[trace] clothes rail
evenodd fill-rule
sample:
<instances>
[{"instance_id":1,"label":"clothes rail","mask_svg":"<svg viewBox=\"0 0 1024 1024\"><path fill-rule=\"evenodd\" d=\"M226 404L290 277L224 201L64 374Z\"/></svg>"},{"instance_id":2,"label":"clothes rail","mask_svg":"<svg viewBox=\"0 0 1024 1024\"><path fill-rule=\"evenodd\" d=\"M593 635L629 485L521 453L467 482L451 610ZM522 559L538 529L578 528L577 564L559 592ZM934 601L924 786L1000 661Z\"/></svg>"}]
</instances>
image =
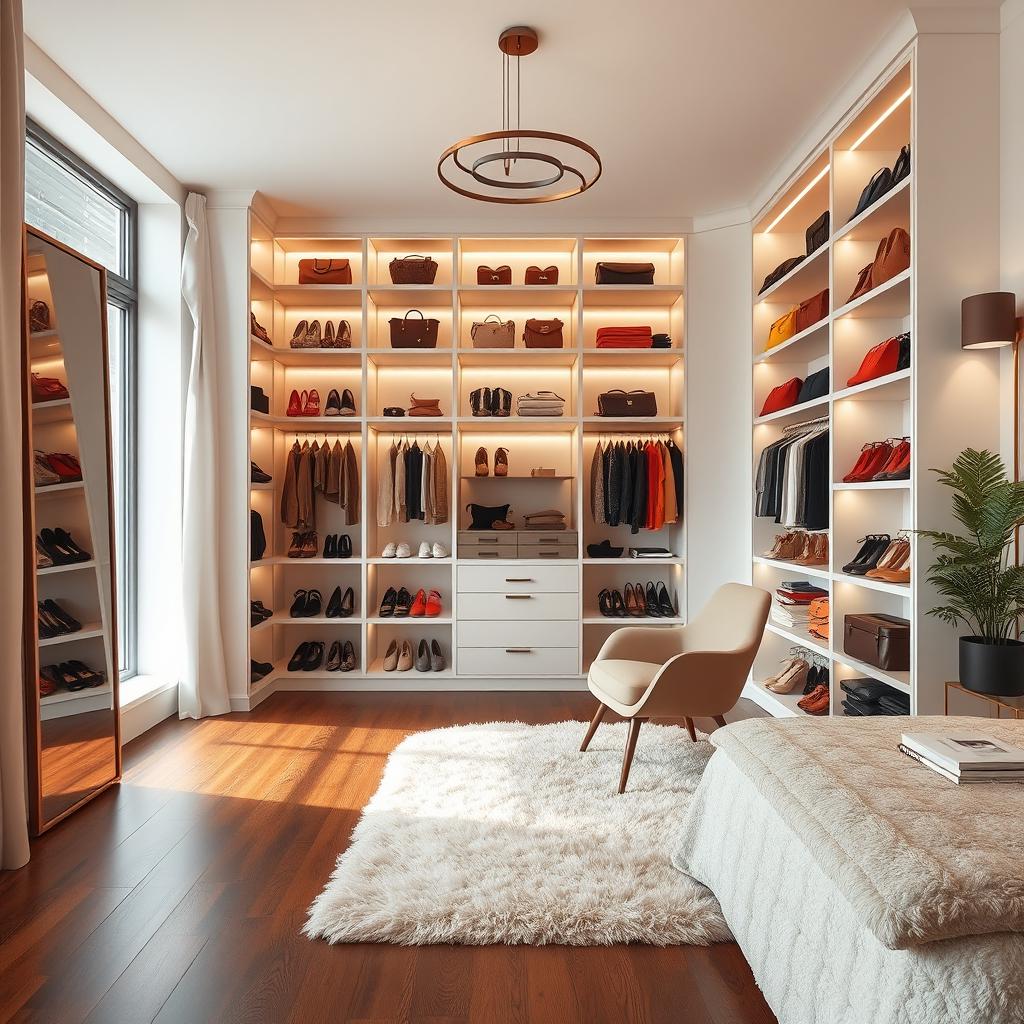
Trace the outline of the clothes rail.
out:
<instances>
[{"instance_id":1,"label":"clothes rail","mask_svg":"<svg viewBox=\"0 0 1024 1024\"><path fill-rule=\"evenodd\" d=\"M814 426L830 423L827 415L785 426L781 429L784 434L788 434L807 429Z\"/></svg>"}]
</instances>

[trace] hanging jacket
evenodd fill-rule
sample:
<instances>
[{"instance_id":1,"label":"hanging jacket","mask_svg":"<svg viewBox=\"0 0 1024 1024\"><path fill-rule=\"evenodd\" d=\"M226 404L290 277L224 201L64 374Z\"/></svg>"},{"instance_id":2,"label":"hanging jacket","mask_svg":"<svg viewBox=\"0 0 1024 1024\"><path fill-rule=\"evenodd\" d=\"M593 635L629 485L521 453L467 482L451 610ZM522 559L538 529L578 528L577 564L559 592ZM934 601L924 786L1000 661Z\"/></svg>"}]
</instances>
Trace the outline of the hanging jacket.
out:
<instances>
[{"instance_id":1,"label":"hanging jacket","mask_svg":"<svg viewBox=\"0 0 1024 1024\"><path fill-rule=\"evenodd\" d=\"M595 448L591 464L590 483L590 506L592 519L597 525L602 525L607 522L605 514L605 501L603 463L603 448L600 439Z\"/></svg>"},{"instance_id":2,"label":"hanging jacket","mask_svg":"<svg viewBox=\"0 0 1024 1024\"><path fill-rule=\"evenodd\" d=\"M664 492L665 499L664 520L665 524L675 524L678 520L678 512L675 489L674 474L669 446L670 442L666 442L661 448L664 475L665 479Z\"/></svg>"},{"instance_id":3,"label":"hanging jacket","mask_svg":"<svg viewBox=\"0 0 1024 1024\"><path fill-rule=\"evenodd\" d=\"M433 490L434 507L433 512L433 524L440 525L447 523L449 515L449 483L446 459L441 445L439 442L434 449L432 458Z\"/></svg>"},{"instance_id":4,"label":"hanging jacket","mask_svg":"<svg viewBox=\"0 0 1024 1024\"><path fill-rule=\"evenodd\" d=\"M620 522L621 496L624 446L621 441L607 447L605 453L608 468L605 492L606 518L609 526L618 526Z\"/></svg>"},{"instance_id":5,"label":"hanging jacket","mask_svg":"<svg viewBox=\"0 0 1024 1024\"><path fill-rule=\"evenodd\" d=\"M280 519L283 524L291 528L296 528L298 521L297 477L300 448L299 444L296 440L286 457L285 472L280 503Z\"/></svg>"},{"instance_id":6,"label":"hanging jacket","mask_svg":"<svg viewBox=\"0 0 1024 1024\"><path fill-rule=\"evenodd\" d=\"M347 525L355 525L359 522L360 490L359 472L358 463L354 447L349 439L343 449L344 477L344 504Z\"/></svg>"}]
</instances>

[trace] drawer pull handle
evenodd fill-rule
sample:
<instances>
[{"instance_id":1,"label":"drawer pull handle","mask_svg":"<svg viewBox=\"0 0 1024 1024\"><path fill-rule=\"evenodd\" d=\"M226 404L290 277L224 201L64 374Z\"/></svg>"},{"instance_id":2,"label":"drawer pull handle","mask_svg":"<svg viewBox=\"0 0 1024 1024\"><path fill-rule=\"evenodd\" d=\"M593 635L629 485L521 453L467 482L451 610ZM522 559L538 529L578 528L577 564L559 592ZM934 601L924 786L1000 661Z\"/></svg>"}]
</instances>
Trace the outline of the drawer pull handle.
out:
<instances>
[{"instance_id":1,"label":"drawer pull handle","mask_svg":"<svg viewBox=\"0 0 1024 1024\"><path fill-rule=\"evenodd\" d=\"M498 543L498 537L477 537L479 543L490 543L494 544Z\"/></svg>"},{"instance_id":2,"label":"drawer pull handle","mask_svg":"<svg viewBox=\"0 0 1024 1024\"><path fill-rule=\"evenodd\" d=\"M529 594L506 594L504 599L510 600L531 599L533 595Z\"/></svg>"},{"instance_id":3,"label":"drawer pull handle","mask_svg":"<svg viewBox=\"0 0 1024 1024\"><path fill-rule=\"evenodd\" d=\"M529 582L533 582L532 578L505 578L505 582L515 582L517 583L522 582L524 583Z\"/></svg>"},{"instance_id":4,"label":"drawer pull handle","mask_svg":"<svg viewBox=\"0 0 1024 1024\"><path fill-rule=\"evenodd\" d=\"M532 653L532 649L528 648L506 648L505 653L513 654L517 654Z\"/></svg>"},{"instance_id":5,"label":"drawer pull handle","mask_svg":"<svg viewBox=\"0 0 1024 1024\"><path fill-rule=\"evenodd\" d=\"M561 557L558 552L550 551L543 551L539 553L540 557L555 558Z\"/></svg>"},{"instance_id":6,"label":"drawer pull handle","mask_svg":"<svg viewBox=\"0 0 1024 1024\"><path fill-rule=\"evenodd\" d=\"M481 551L477 553L477 558L498 558L499 553L494 551Z\"/></svg>"},{"instance_id":7,"label":"drawer pull handle","mask_svg":"<svg viewBox=\"0 0 1024 1024\"><path fill-rule=\"evenodd\" d=\"M539 538L538 540L539 544L558 544L560 539L556 538Z\"/></svg>"}]
</instances>

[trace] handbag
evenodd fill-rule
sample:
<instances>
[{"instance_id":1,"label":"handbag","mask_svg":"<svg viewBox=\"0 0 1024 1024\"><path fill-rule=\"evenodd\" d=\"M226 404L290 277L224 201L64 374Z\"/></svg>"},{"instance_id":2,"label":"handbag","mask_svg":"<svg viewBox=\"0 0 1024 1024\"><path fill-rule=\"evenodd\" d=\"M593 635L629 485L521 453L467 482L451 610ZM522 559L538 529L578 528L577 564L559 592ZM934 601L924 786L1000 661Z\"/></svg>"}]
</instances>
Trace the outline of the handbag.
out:
<instances>
[{"instance_id":1,"label":"handbag","mask_svg":"<svg viewBox=\"0 0 1024 1024\"><path fill-rule=\"evenodd\" d=\"M801 404L825 397L829 392L830 374L829 368L826 367L808 375L804 381L797 399L797 404Z\"/></svg>"},{"instance_id":2,"label":"handbag","mask_svg":"<svg viewBox=\"0 0 1024 1024\"><path fill-rule=\"evenodd\" d=\"M511 267L507 265L503 265L493 269L485 265L479 265L477 268L477 285L511 285L512 281Z\"/></svg>"},{"instance_id":3,"label":"handbag","mask_svg":"<svg viewBox=\"0 0 1024 1024\"><path fill-rule=\"evenodd\" d=\"M439 323L437 319L425 318L423 313L417 309L410 309L403 318L394 317L389 320L391 348L436 348ZM420 319L410 319L411 313L418 313Z\"/></svg>"},{"instance_id":4,"label":"handbag","mask_svg":"<svg viewBox=\"0 0 1024 1024\"><path fill-rule=\"evenodd\" d=\"M896 337L899 344L899 353L897 365L897 370L909 369L911 362L911 337L910 332L905 332Z\"/></svg>"},{"instance_id":5,"label":"handbag","mask_svg":"<svg viewBox=\"0 0 1024 1024\"><path fill-rule=\"evenodd\" d=\"M827 316L829 303L829 289L827 288L800 303L797 309L795 331L798 334L815 324Z\"/></svg>"},{"instance_id":6,"label":"handbag","mask_svg":"<svg viewBox=\"0 0 1024 1024\"><path fill-rule=\"evenodd\" d=\"M777 346L792 338L796 333L796 316L798 307L794 307L771 324L767 341L765 346L767 350Z\"/></svg>"},{"instance_id":7,"label":"handbag","mask_svg":"<svg viewBox=\"0 0 1024 1024\"><path fill-rule=\"evenodd\" d=\"M348 285L352 284L352 273L349 259L326 259L308 258L299 260L299 284L315 284Z\"/></svg>"},{"instance_id":8,"label":"handbag","mask_svg":"<svg viewBox=\"0 0 1024 1024\"><path fill-rule=\"evenodd\" d=\"M42 300L36 300L31 303L29 318L30 328L31 333L46 331L50 329L50 311L46 302Z\"/></svg>"},{"instance_id":9,"label":"handbag","mask_svg":"<svg viewBox=\"0 0 1024 1024\"><path fill-rule=\"evenodd\" d=\"M525 322L523 338L526 348L563 348L562 332L563 322L559 319L543 320L530 318Z\"/></svg>"},{"instance_id":10,"label":"handbag","mask_svg":"<svg viewBox=\"0 0 1024 1024\"><path fill-rule=\"evenodd\" d=\"M764 402L759 415L764 416L783 410L797 404L803 383L800 378L794 377L782 384L777 386L770 391Z\"/></svg>"},{"instance_id":11,"label":"handbag","mask_svg":"<svg viewBox=\"0 0 1024 1024\"><path fill-rule=\"evenodd\" d=\"M899 337L891 337L871 348L865 355L859 368L847 381L847 386L851 387L896 372L899 368L901 345ZM909 367L909 334L907 334L907 351Z\"/></svg>"},{"instance_id":12,"label":"handbag","mask_svg":"<svg viewBox=\"0 0 1024 1024\"><path fill-rule=\"evenodd\" d=\"M433 284L438 268L438 263L431 258L418 255L413 255L394 259L389 264L389 273L394 284Z\"/></svg>"},{"instance_id":13,"label":"handbag","mask_svg":"<svg viewBox=\"0 0 1024 1024\"><path fill-rule=\"evenodd\" d=\"M893 187L892 171L887 167L882 167L875 172L869 182L863 190L850 220L854 219L867 209Z\"/></svg>"},{"instance_id":14,"label":"handbag","mask_svg":"<svg viewBox=\"0 0 1024 1024\"><path fill-rule=\"evenodd\" d=\"M515 348L515 323L511 320L502 322L496 314L490 314L481 322L473 322L471 328L471 337L474 348Z\"/></svg>"},{"instance_id":15,"label":"handbag","mask_svg":"<svg viewBox=\"0 0 1024 1024\"><path fill-rule=\"evenodd\" d=\"M262 518L258 511L250 509L250 559L254 561L262 559L266 551L267 543Z\"/></svg>"},{"instance_id":16,"label":"handbag","mask_svg":"<svg viewBox=\"0 0 1024 1024\"><path fill-rule=\"evenodd\" d=\"M905 178L909 176L911 168L911 150L909 145L903 145L894 165L892 171L892 183L893 187Z\"/></svg>"},{"instance_id":17,"label":"handbag","mask_svg":"<svg viewBox=\"0 0 1024 1024\"><path fill-rule=\"evenodd\" d=\"M542 270L540 267L531 265L526 268L524 278L524 285L557 285L559 272L557 266L550 266Z\"/></svg>"},{"instance_id":18,"label":"handbag","mask_svg":"<svg viewBox=\"0 0 1024 1024\"><path fill-rule=\"evenodd\" d=\"M826 211L807 228L805 233L806 253L809 256L828 241L830 230L830 212Z\"/></svg>"},{"instance_id":19,"label":"handbag","mask_svg":"<svg viewBox=\"0 0 1024 1024\"><path fill-rule=\"evenodd\" d=\"M657 407L655 393L639 389L628 392L621 389L614 389L598 395L598 415L604 417L657 417Z\"/></svg>"},{"instance_id":20,"label":"handbag","mask_svg":"<svg viewBox=\"0 0 1024 1024\"><path fill-rule=\"evenodd\" d=\"M654 283L655 267L653 263L613 262L598 262L595 267L595 282L599 285L613 284L634 285L650 285Z\"/></svg>"},{"instance_id":21,"label":"handbag","mask_svg":"<svg viewBox=\"0 0 1024 1024\"><path fill-rule=\"evenodd\" d=\"M499 506L487 506L471 503L466 505L471 517L470 530L488 530L493 529L496 522L507 521L507 516L511 506L507 504Z\"/></svg>"},{"instance_id":22,"label":"handbag","mask_svg":"<svg viewBox=\"0 0 1024 1024\"><path fill-rule=\"evenodd\" d=\"M758 293L759 295L765 291L788 274L793 269L797 266L806 258L803 254L799 256L792 257L784 261L766 276Z\"/></svg>"},{"instance_id":23,"label":"handbag","mask_svg":"<svg viewBox=\"0 0 1024 1024\"><path fill-rule=\"evenodd\" d=\"M910 265L910 238L908 232L900 227L895 227L880 244L871 273L872 287L878 287L908 269Z\"/></svg>"},{"instance_id":24,"label":"handbag","mask_svg":"<svg viewBox=\"0 0 1024 1024\"><path fill-rule=\"evenodd\" d=\"M427 398L421 399L417 399L415 395L411 393L410 398L411 406L407 411L409 416L430 417L439 417L443 415L439 407L440 399L433 399Z\"/></svg>"}]
</instances>

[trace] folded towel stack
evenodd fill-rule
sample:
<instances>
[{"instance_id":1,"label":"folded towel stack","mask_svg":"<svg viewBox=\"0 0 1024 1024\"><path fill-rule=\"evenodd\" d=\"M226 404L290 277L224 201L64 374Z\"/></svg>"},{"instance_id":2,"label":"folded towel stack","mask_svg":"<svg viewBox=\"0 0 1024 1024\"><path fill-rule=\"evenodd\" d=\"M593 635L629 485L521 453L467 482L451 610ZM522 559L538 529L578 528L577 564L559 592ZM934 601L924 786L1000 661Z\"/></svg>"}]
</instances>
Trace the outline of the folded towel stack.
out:
<instances>
[{"instance_id":1,"label":"folded towel stack","mask_svg":"<svg viewBox=\"0 0 1024 1024\"><path fill-rule=\"evenodd\" d=\"M596 348L652 348L652 328L648 326L613 326L598 328L596 335Z\"/></svg>"},{"instance_id":2,"label":"folded towel stack","mask_svg":"<svg viewBox=\"0 0 1024 1024\"><path fill-rule=\"evenodd\" d=\"M551 391L540 390L533 393L529 393L517 397L517 404L516 415L521 416L563 416L565 399Z\"/></svg>"},{"instance_id":3,"label":"folded towel stack","mask_svg":"<svg viewBox=\"0 0 1024 1024\"><path fill-rule=\"evenodd\" d=\"M524 529L531 530L566 530L566 518L564 513L553 509L548 509L523 516Z\"/></svg>"}]
</instances>

